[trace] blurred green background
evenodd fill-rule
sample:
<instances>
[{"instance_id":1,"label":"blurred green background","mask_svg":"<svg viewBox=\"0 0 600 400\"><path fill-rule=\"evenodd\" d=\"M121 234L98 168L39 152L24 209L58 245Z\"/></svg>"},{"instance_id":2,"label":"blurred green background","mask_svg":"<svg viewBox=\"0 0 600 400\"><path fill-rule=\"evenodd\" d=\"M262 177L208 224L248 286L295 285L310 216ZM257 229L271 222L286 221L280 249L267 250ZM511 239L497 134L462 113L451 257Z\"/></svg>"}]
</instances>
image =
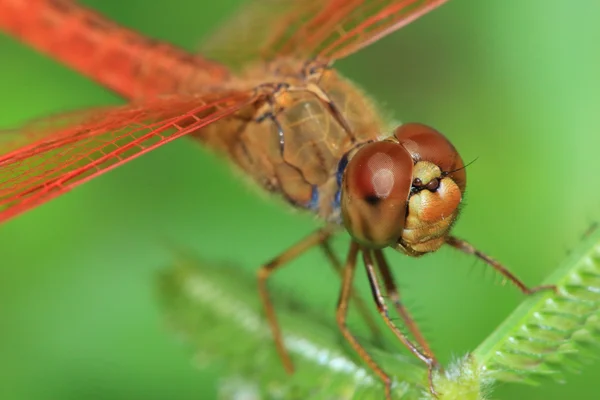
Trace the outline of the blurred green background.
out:
<instances>
[{"instance_id":1,"label":"blurred green background","mask_svg":"<svg viewBox=\"0 0 600 400\"><path fill-rule=\"evenodd\" d=\"M236 262L252 270L312 230L317 223L249 190L222 161L182 139L130 163L0 227L1 258L0 299L0 399L214 399L216 370L192 366L190 355L165 328L153 293L156 272L173 257L163 244L169 241L195 249L203 258ZM479 157L468 170L469 182L465 208L454 231L505 263L529 284L536 284L563 259L590 223L599 219L600 65L600 2L589 0L574 2L453 0L439 10L338 64L339 69L366 89L401 121L423 121L447 133L467 161ZM405 297L444 363L474 348L518 303L522 296L512 287L503 287L485 266L446 248L436 254L416 260L389 253ZM89 106L121 103L119 99L73 72L5 37L0 35L0 127L13 127L35 117ZM221 20L235 9L236 0L104 1L85 1L125 25L191 49ZM305 296L310 305L331 310L332 321L339 283L315 251L275 277L276 284ZM498 399L598 399L600 364L595 364L561 385L549 382L538 388L504 385L495 394ZM368 289L363 274L359 274L361 290ZM341 250L346 243L341 237L337 242Z\"/></svg>"}]
</instances>

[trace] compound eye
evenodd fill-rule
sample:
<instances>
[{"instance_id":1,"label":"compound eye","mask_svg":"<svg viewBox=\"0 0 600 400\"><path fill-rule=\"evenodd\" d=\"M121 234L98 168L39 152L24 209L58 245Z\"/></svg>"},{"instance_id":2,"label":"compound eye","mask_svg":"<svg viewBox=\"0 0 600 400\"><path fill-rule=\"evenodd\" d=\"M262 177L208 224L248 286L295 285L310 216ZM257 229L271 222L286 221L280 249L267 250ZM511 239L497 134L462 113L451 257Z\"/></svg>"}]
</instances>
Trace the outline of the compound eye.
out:
<instances>
[{"instance_id":1,"label":"compound eye","mask_svg":"<svg viewBox=\"0 0 600 400\"><path fill-rule=\"evenodd\" d=\"M341 204L344 223L351 236L363 245L375 248L382 248L395 243L402 234L407 210L407 203L412 183L413 161L407 150L402 146L394 142L385 141L368 144L359 149L349 162L344 174Z\"/></svg>"},{"instance_id":2,"label":"compound eye","mask_svg":"<svg viewBox=\"0 0 600 400\"><path fill-rule=\"evenodd\" d=\"M446 172L452 171L449 176L457 183L463 193L466 185L466 173L462 159L456 149L444 135L429 126L417 123L406 123L395 130L394 134L397 139L409 152L415 161L428 161L437 165L441 171Z\"/></svg>"}]
</instances>

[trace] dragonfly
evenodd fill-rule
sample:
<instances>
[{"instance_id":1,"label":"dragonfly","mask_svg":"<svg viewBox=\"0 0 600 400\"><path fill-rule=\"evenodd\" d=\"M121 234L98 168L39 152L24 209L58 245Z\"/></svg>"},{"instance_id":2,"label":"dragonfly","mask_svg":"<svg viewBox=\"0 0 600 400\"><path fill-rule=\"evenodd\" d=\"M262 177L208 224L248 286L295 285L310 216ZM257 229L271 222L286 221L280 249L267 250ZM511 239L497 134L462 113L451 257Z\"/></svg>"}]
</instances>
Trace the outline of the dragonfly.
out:
<instances>
[{"instance_id":1,"label":"dragonfly","mask_svg":"<svg viewBox=\"0 0 600 400\"><path fill-rule=\"evenodd\" d=\"M129 102L125 105L90 109L46 117L4 133L0 143L0 223L40 205L108 171L183 136L216 151L253 179L259 187L286 200L291 206L315 214L323 226L260 267L257 274L258 289L282 364L289 374L294 371L267 287L271 275L310 249L320 246L342 279L335 319L343 336L384 385L386 400L391 400L393 379L373 358L347 326L348 307L353 301L372 327L372 322L354 288L354 276L360 260L365 268L378 314L397 339L427 366L429 391L435 396L434 374L441 366L402 300L391 269L383 250L389 248L413 258L428 254L446 245L482 260L527 295L556 287L549 285L529 287L499 262L451 234L466 188L466 164L447 137L429 125L413 122L391 127L369 96L333 69L334 64L438 8L448 0L258 0L246 4L207 40L200 55L151 38L116 23L97 12L69 0L0 0L0 30L106 87ZM331 237L345 230L351 239L344 263L339 260L330 244ZM405 334L390 317L388 299L409 330Z\"/></svg>"}]
</instances>

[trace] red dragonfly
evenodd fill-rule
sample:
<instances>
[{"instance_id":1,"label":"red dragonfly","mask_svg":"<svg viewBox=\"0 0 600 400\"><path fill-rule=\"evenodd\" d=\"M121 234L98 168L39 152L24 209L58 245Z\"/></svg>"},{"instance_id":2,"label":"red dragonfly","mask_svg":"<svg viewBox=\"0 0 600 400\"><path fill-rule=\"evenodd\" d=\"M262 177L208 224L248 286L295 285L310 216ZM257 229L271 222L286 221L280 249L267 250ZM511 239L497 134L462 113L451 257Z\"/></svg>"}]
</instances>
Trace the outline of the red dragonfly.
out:
<instances>
[{"instance_id":1,"label":"red dragonfly","mask_svg":"<svg viewBox=\"0 0 600 400\"><path fill-rule=\"evenodd\" d=\"M439 363L402 302L382 249L389 247L414 258L435 251L445 244L482 259L527 294L554 286L528 287L502 265L450 233L466 188L466 167L454 146L437 130L416 122L390 128L371 100L332 68L333 63L359 50L437 8L447 0L262 0L245 7L217 32L205 47L205 54L221 60L222 64L126 29L95 12L68 0L0 0L0 29L119 94L130 102L127 106L99 108L51 117L26 126L7 135L15 140L0 142L0 223L22 213L132 159L185 135L223 154L267 191L283 196L293 206L315 213L323 222L323 227L258 269L259 290L283 365L290 374L294 366L285 348L266 284L272 273L313 246L321 246L343 278L336 317L343 336L385 385L386 399L391 399L392 378L376 363L346 326L347 309L353 296L353 276L361 254L379 314L398 339L428 366L429 390L436 395L432 376ZM352 238L343 269L328 243L331 236L345 228ZM412 339L399 330L389 316L384 291L409 329Z\"/></svg>"}]
</instances>

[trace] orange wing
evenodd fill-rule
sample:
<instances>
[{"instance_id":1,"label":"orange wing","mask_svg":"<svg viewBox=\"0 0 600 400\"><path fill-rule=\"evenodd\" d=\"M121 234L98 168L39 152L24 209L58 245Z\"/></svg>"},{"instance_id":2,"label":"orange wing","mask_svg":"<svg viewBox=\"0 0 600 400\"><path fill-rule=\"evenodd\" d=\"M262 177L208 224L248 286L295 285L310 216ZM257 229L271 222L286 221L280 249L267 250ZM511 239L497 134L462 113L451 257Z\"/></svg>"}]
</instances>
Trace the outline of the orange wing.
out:
<instances>
[{"instance_id":1,"label":"orange wing","mask_svg":"<svg viewBox=\"0 0 600 400\"><path fill-rule=\"evenodd\" d=\"M256 100L255 91L248 91L198 96L165 98L140 105L132 105L84 111L42 120L17 131L2 132L0 138L0 181L0 222L47 201L86 181L166 143L197 130L232 114Z\"/></svg>"},{"instance_id":2,"label":"orange wing","mask_svg":"<svg viewBox=\"0 0 600 400\"><path fill-rule=\"evenodd\" d=\"M261 0L242 8L229 22L222 25L212 38L207 41L202 49L202 53L235 67L260 59L271 61L279 57L293 57L301 59L317 58L326 61L334 61L345 57L374 42L438 7L449 0Z\"/></svg>"}]
</instances>

